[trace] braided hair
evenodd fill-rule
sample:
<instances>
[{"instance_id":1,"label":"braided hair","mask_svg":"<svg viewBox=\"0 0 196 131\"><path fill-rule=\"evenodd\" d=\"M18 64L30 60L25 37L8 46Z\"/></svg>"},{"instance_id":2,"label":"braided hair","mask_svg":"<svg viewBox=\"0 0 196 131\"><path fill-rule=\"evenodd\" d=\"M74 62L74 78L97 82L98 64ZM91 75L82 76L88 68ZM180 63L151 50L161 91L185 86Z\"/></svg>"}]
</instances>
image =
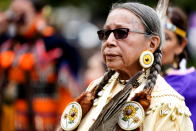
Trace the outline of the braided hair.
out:
<instances>
[{"instance_id":1,"label":"braided hair","mask_svg":"<svg viewBox=\"0 0 196 131\"><path fill-rule=\"evenodd\" d=\"M146 35L146 37L155 36L159 36L160 38L160 42L159 46L154 53L155 60L151 68L150 69L150 74L147 79L147 82L144 88L144 91L141 92L136 94L135 95L132 100L137 101L143 106L144 110L145 110L149 107L151 98L150 100L151 91L156 83L157 76L159 73L161 69L161 57L162 57L160 48L162 41L162 34L160 21L158 16L154 10L148 6L146 6L142 4L130 2L131 3L114 4L111 11L116 9L119 8L127 9L128 10L135 14L141 21L143 23L145 30L148 35ZM107 84L109 80L115 72L116 71L112 70L109 69L104 76L102 80L96 88L95 93L95 98L98 97L98 92L102 90L103 87ZM133 82L128 82L126 86L133 84Z\"/></svg>"},{"instance_id":2,"label":"braided hair","mask_svg":"<svg viewBox=\"0 0 196 131\"><path fill-rule=\"evenodd\" d=\"M160 38L160 42L158 48L155 50L154 55L154 62L150 69L150 74L147 78L147 81L143 91L139 93L136 93L132 100L137 101L142 105L145 111L147 110L150 105L151 97L151 93L156 83L157 77L161 70L161 62L162 54L160 48L163 42L163 37L162 39L163 33L161 27L160 19L155 11L155 10L150 7L139 3L130 2L126 3L114 4L111 11L119 8L126 9L133 13L140 19L144 26L145 30L148 35L145 35L145 37L157 36ZM146 15L147 14L149 15Z\"/></svg>"},{"instance_id":3,"label":"braided hair","mask_svg":"<svg viewBox=\"0 0 196 131\"><path fill-rule=\"evenodd\" d=\"M139 3L129 2L128 3L116 4L114 4L111 11L115 9L120 8L126 9L130 11L136 15L141 21L143 23L145 30L149 35L146 35L146 37L149 37L155 35L160 37L160 42L159 46L154 53L154 55L155 59L153 64L151 68L150 69L150 74L147 79L147 82L145 86L145 89L148 89L153 88L156 82L157 76L161 70L161 59L162 57L160 48L162 43L162 36L163 32L161 30L161 26L159 18L155 10L150 7ZM147 14L149 15L146 15Z\"/></svg>"},{"instance_id":4,"label":"braided hair","mask_svg":"<svg viewBox=\"0 0 196 131\"><path fill-rule=\"evenodd\" d=\"M92 91L88 92L88 91L81 94L76 100L81 106L82 108L82 112L84 118L85 115L90 109L93 104L93 100L96 98L98 98L98 92L102 90L103 88L108 82L111 77L115 72L114 70L108 70L108 72L106 72L103 78L102 79L102 80Z\"/></svg>"},{"instance_id":5,"label":"braided hair","mask_svg":"<svg viewBox=\"0 0 196 131\"><path fill-rule=\"evenodd\" d=\"M121 8L126 9L132 12L141 20L148 35L145 37L149 37L154 35L159 36L161 41L160 42L159 46L155 52L154 53L155 60L151 68L150 69L150 74L147 79L147 82L144 88L144 89L148 91L144 92L144 95L136 94L137 98L134 98L140 101L140 98L144 96L146 99L145 99L146 103L150 103L150 99L147 99L147 96L149 96L151 95L151 91L156 83L157 76L159 73L161 69L161 57L162 57L160 48L162 41L162 34L160 21L158 16L154 10L148 6L142 4L131 2L130 3L116 4L113 5L111 11L117 9L117 8ZM95 89L92 94L95 94L95 98L99 97L98 96L98 92L102 90L103 87L107 84L109 80L115 72L114 70L110 70L109 68L108 72L106 72L102 80L99 84ZM149 104L147 104L146 109L148 108ZM131 82L130 84L132 84ZM147 14L149 15L146 15Z\"/></svg>"},{"instance_id":6,"label":"braided hair","mask_svg":"<svg viewBox=\"0 0 196 131\"><path fill-rule=\"evenodd\" d=\"M109 69L108 72L106 72L103 78L99 84L96 90L95 94L95 98L99 97L98 96L98 92L102 90L103 87L107 84L109 80L115 72L114 70Z\"/></svg>"},{"instance_id":7,"label":"braided hair","mask_svg":"<svg viewBox=\"0 0 196 131\"><path fill-rule=\"evenodd\" d=\"M158 48L154 53L154 62L151 68L150 69L150 74L147 79L147 82L144 88L145 89L152 89L156 83L157 76L161 71L161 64L162 54L160 49Z\"/></svg>"}]
</instances>

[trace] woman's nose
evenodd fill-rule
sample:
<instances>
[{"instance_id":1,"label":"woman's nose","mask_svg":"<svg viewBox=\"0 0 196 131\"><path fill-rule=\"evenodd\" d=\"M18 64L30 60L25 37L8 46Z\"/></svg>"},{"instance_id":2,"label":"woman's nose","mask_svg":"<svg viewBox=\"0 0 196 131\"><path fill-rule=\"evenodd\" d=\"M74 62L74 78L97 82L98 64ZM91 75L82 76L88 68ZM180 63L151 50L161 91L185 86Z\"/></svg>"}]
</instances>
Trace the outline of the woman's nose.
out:
<instances>
[{"instance_id":1,"label":"woman's nose","mask_svg":"<svg viewBox=\"0 0 196 131\"><path fill-rule=\"evenodd\" d=\"M113 32L111 32L109 36L108 35L108 39L104 42L108 45L106 46L116 46L116 39Z\"/></svg>"}]
</instances>

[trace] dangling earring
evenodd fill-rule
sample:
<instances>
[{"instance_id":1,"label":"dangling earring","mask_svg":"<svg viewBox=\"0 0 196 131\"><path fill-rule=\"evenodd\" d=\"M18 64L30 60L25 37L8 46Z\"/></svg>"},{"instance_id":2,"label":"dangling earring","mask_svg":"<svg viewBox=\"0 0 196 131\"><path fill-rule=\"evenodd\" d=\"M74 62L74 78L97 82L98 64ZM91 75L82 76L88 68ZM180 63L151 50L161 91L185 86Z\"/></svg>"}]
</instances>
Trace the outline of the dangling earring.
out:
<instances>
[{"instance_id":1,"label":"dangling earring","mask_svg":"<svg viewBox=\"0 0 196 131\"><path fill-rule=\"evenodd\" d=\"M174 60L172 64L172 68L177 69L179 68L179 59L177 55L175 53L174 58Z\"/></svg>"},{"instance_id":2,"label":"dangling earring","mask_svg":"<svg viewBox=\"0 0 196 131\"><path fill-rule=\"evenodd\" d=\"M154 56L152 52L147 50L145 51L143 51L140 56L139 61L141 66L145 69L150 68L152 65L154 61Z\"/></svg>"}]
</instances>

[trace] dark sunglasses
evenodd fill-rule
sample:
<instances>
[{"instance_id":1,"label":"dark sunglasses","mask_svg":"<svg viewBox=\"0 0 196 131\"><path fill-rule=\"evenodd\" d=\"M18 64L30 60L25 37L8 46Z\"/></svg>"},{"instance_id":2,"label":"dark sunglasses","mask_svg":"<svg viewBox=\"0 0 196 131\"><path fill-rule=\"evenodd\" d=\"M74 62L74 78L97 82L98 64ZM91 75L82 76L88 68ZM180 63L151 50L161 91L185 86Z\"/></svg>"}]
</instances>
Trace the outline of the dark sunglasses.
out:
<instances>
[{"instance_id":1,"label":"dark sunglasses","mask_svg":"<svg viewBox=\"0 0 196 131\"><path fill-rule=\"evenodd\" d=\"M131 31L127 28L119 28L112 30L108 30L104 29L106 30L101 30L97 31L97 32L99 39L103 41L103 40L107 40L111 33L112 32L113 32L115 39L123 39L127 38L129 32L134 32L135 33L149 35L149 34L145 32Z\"/></svg>"}]
</instances>

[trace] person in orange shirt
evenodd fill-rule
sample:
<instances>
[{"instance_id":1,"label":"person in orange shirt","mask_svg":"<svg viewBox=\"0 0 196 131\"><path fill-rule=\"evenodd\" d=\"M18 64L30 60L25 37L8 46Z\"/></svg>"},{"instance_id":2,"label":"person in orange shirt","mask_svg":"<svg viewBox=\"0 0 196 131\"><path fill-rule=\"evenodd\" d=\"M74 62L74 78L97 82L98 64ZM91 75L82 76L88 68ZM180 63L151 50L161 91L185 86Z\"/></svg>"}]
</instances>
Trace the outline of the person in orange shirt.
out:
<instances>
[{"instance_id":1,"label":"person in orange shirt","mask_svg":"<svg viewBox=\"0 0 196 131\"><path fill-rule=\"evenodd\" d=\"M78 91L79 85L70 87L70 83L66 83L70 78L73 82L79 71L80 61L79 55L76 49L67 43L66 39L56 32L54 27L50 26L43 14L44 8L46 4L42 1L38 0L13 0L7 13L7 21L9 26L12 30L11 31L10 38L3 42L0 48L1 58L1 67L4 71L2 78L6 78L1 86L5 89L3 97L5 105L10 98L12 105L15 105L15 120L14 125L15 130L54 130L58 119L58 114L66 104L74 98L70 89L71 88L76 88L74 93ZM3 116L2 121L4 121L5 130L9 128L4 120L5 120ZM14 94L8 95L10 89L14 89ZM60 75L60 72L65 72L66 69L67 74ZM61 98L63 97L64 99L57 100L59 96ZM57 105L61 105L62 107L57 107ZM67 77L63 79L62 77Z\"/></svg>"}]
</instances>

